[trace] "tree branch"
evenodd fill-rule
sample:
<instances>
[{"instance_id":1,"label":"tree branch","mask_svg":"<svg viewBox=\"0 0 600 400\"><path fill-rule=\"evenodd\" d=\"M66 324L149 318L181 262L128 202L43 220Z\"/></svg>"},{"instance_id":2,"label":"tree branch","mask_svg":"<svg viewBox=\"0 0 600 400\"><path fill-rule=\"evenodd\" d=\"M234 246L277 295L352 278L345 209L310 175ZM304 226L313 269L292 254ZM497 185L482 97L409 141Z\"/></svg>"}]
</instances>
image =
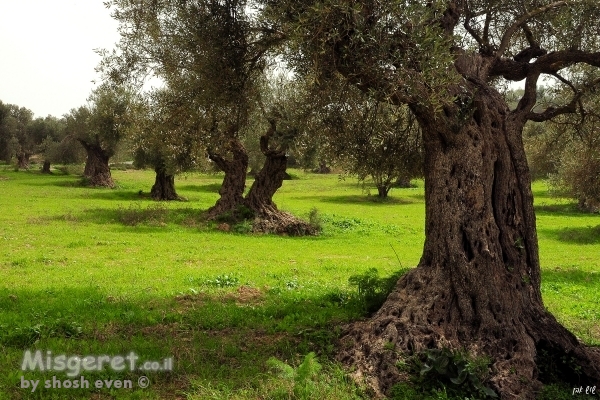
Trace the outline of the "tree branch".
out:
<instances>
[{"instance_id":1,"label":"tree branch","mask_svg":"<svg viewBox=\"0 0 600 400\"><path fill-rule=\"evenodd\" d=\"M562 6L568 3L565 1L558 1L547 5L531 11L520 18L516 21L507 29L502 38L501 43L498 50L496 54L497 57L500 58L508 48L510 44L512 37L519 27L520 27L524 24L530 19L534 17L551 9Z\"/></svg>"},{"instance_id":2,"label":"tree branch","mask_svg":"<svg viewBox=\"0 0 600 400\"><path fill-rule=\"evenodd\" d=\"M579 50L561 50L542 55L537 58L535 62L529 63L518 62L507 58L496 59L494 64L489 73L489 77L501 76L508 80L515 81L523 80L532 74L548 74L552 75L565 68L578 63L583 63L600 68L600 52L592 53L586 52Z\"/></svg>"},{"instance_id":3,"label":"tree branch","mask_svg":"<svg viewBox=\"0 0 600 400\"><path fill-rule=\"evenodd\" d=\"M531 112L527 113L526 118L529 120L537 122L543 122L552 119L559 115L570 113L576 113L578 104L581 108L582 106L580 100L584 94L593 89L600 84L600 78L597 78L585 87L585 89L577 92L573 97L569 103L560 107L548 107L544 112L540 113Z\"/></svg>"}]
</instances>

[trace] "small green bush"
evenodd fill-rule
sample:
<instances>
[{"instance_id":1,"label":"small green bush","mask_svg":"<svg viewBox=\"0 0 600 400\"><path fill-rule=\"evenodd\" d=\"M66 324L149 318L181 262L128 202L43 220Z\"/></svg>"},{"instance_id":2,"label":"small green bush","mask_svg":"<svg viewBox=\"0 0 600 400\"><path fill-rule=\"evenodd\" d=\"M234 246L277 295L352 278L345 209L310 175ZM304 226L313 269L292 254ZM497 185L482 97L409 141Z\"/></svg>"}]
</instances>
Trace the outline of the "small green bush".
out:
<instances>
[{"instance_id":1,"label":"small green bush","mask_svg":"<svg viewBox=\"0 0 600 400\"><path fill-rule=\"evenodd\" d=\"M383 304L389 295L393 290L397 282L407 270L400 270L388 277L380 277L377 269L372 268L363 274L358 275L354 275L349 278L349 284L357 287L358 292L357 297L358 305L365 314L370 314L378 310Z\"/></svg>"},{"instance_id":2,"label":"small green bush","mask_svg":"<svg viewBox=\"0 0 600 400\"><path fill-rule=\"evenodd\" d=\"M429 349L413 356L408 362L409 370L416 376L415 383L417 387L425 388L429 391L434 390L437 397L442 393L449 398L485 399L498 397L494 390L485 385L489 377L491 360L486 357L473 357L465 350L451 350L447 348L441 349ZM402 393L401 386L391 392ZM398 395L392 398L397 399L402 398Z\"/></svg>"}]
</instances>

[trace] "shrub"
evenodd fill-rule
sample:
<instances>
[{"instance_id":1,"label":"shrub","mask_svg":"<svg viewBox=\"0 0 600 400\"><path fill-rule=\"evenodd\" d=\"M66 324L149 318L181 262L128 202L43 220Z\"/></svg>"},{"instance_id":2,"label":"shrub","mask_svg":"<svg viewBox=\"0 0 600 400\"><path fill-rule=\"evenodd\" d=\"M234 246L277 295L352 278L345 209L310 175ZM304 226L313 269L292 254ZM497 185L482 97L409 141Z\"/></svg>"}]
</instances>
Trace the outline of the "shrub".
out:
<instances>
[{"instance_id":1,"label":"shrub","mask_svg":"<svg viewBox=\"0 0 600 400\"><path fill-rule=\"evenodd\" d=\"M389 295L393 290L397 282L407 270L400 270L388 277L379 277L378 269L372 268L363 274L358 275L354 275L349 278L349 284L357 287L358 291L357 298L360 307L363 312L370 314L378 310L383 304Z\"/></svg>"},{"instance_id":2,"label":"shrub","mask_svg":"<svg viewBox=\"0 0 600 400\"><path fill-rule=\"evenodd\" d=\"M578 200L580 209L589 212L600 212L600 150L587 148L580 144L574 144L572 148L564 152L561 158L557 174L552 177L551 182L552 188L559 193L565 194Z\"/></svg>"}]
</instances>

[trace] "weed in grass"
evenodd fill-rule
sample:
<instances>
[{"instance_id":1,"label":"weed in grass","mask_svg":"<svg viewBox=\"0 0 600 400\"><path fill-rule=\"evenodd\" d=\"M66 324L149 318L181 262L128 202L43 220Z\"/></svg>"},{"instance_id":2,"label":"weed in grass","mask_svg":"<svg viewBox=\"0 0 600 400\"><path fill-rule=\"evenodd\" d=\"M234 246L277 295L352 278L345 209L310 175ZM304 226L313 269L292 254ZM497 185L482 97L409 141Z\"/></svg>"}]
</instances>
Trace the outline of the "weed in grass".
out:
<instances>
[{"instance_id":1,"label":"weed in grass","mask_svg":"<svg viewBox=\"0 0 600 400\"><path fill-rule=\"evenodd\" d=\"M224 275L219 275L211 279L203 279L199 278L197 279L193 279L192 282L198 283L202 285L215 287L219 288L234 287L239 286L240 282L240 277L236 275L232 274L222 274Z\"/></svg>"},{"instance_id":2,"label":"weed in grass","mask_svg":"<svg viewBox=\"0 0 600 400\"><path fill-rule=\"evenodd\" d=\"M357 297L358 305L366 314L370 314L378 310L385 301L394 288L396 283L407 270L400 270L388 277L380 277L377 268L370 268L367 272L358 275L354 275L349 278L349 284L357 287Z\"/></svg>"},{"instance_id":3,"label":"weed in grass","mask_svg":"<svg viewBox=\"0 0 600 400\"><path fill-rule=\"evenodd\" d=\"M313 207L310 211L308 215L308 219L309 223L316 231L321 232L323 228L323 224L322 217L317 208Z\"/></svg>"},{"instance_id":4,"label":"weed in grass","mask_svg":"<svg viewBox=\"0 0 600 400\"><path fill-rule=\"evenodd\" d=\"M464 350L452 350L444 348L442 349L428 349L409 358L407 363L400 364L399 369L407 369L413 373L414 379L413 385L404 383L399 384L391 390L391 399L404 399L408 393L414 392L424 394L423 398L446 398L475 399L498 398L496 392L487 386L486 382L489 377L491 360L486 357L474 357Z\"/></svg>"},{"instance_id":5,"label":"weed in grass","mask_svg":"<svg viewBox=\"0 0 600 400\"><path fill-rule=\"evenodd\" d=\"M276 395L278 397L296 399L312 399L316 393L317 387L317 375L322 368L321 364L317 360L316 354L312 352L307 354L301 364L296 369L287 364L275 358L271 358L267 361L267 365L278 372L281 377L291 383L289 387L281 389Z\"/></svg>"}]
</instances>

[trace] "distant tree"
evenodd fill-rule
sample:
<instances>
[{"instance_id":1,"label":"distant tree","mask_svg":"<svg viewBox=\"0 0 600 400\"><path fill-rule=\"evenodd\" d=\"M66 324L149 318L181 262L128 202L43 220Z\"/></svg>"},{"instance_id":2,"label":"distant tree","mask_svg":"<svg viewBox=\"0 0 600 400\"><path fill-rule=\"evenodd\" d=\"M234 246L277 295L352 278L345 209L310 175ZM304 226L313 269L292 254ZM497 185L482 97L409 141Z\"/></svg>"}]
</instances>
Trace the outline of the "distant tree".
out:
<instances>
[{"instance_id":1,"label":"distant tree","mask_svg":"<svg viewBox=\"0 0 600 400\"><path fill-rule=\"evenodd\" d=\"M330 159L343 168L346 174L355 175L363 182L370 177L376 186L379 198L386 198L391 188L399 182L405 184L412 179L423 176L423 158L424 154L420 129L412 113L407 107L397 106L375 99L351 86L339 83L327 92L326 102L321 112L322 134L327 138L324 149Z\"/></svg>"},{"instance_id":2,"label":"distant tree","mask_svg":"<svg viewBox=\"0 0 600 400\"><path fill-rule=\"evenodd\" d=\"M16 147L16 139L15 139L11 128L10 115L10 109L7 104L0 101L0 160L1 160L7 163L11 162L16 152L15 145Z\"/></svg>"},{"instance_id":3,"label":"distant tree","mask_svg":"<svg viewBox=\"0 0 600 400\"><path fill-rule=\"evenodd\" d=\"M135 156L135 166L140 167L151 166L156 172L155 182L150 191L151 197L155 200L180 200L175 188L175 175L179 172L194 168L200 155L204 153L202 146L197 140L197 133L195 124L190 122L187 105L181 105L185 102L174 92L165 88L148 93L143 111L139 113L131 138Z\"/></svg>"},{"instance_id":4,"label":"distant tree","mask_svg":"<svg viewBox=\"0 0 600 400\"><path fill-rule=\"evenodd\" d=\"M69 136L79 142L86 151L87 156L84 175L91 186L114 187L109 165L109 159L115 154L118 145L131 125L133 110L133 104L132 94L123 87L116 87L100 86L91 93L88 106L82 106L66 115L66 131Z\"/></svg>"},{"instance_id":5,"label":"distant tree","mask_svg":"<svg viewBox=\"0 0 600 400\"><path fill-rule=\"evenodd\" d=\"M546 124L547 131L542 145L553 150L553 160L556 171L551 176L551 182L555 189L578 200L580 209L590 212L600 212L600 93L593 91L582 96L579 100L579 106L584 112L580 115L561 115Z\"/></svg>"},{"instance_id":6,"label":"distant tree","mask_svg":"<svg viewBox=\"0 0 600 400\"><path fill-rule=\"evenodd\" d=\"M50 115L44 118L39 117L30 122L27 128L29 135L36 145L35 149L35 153L41 153L43 160L42 173L50 173L50 167L52 160L51 154L54 148L58 147L61 139L64 138L64 122Z\"/></svg>"},{"instance_id":7,"label":"distant tree","mask_svg":"<svg viewBox=\"0 0 600 400\"><path fill-rule=\"evenodd\" d=\"M36 145L36 139L30 133L29 126L33 118L33 112L29 109L12 104L5 104L0 102L0 141L3 145L0 151L4 160L9 163L16 156L17 168L22 169L29 169L29 158L35 153Z\"/></svg>"}]
</instances>

